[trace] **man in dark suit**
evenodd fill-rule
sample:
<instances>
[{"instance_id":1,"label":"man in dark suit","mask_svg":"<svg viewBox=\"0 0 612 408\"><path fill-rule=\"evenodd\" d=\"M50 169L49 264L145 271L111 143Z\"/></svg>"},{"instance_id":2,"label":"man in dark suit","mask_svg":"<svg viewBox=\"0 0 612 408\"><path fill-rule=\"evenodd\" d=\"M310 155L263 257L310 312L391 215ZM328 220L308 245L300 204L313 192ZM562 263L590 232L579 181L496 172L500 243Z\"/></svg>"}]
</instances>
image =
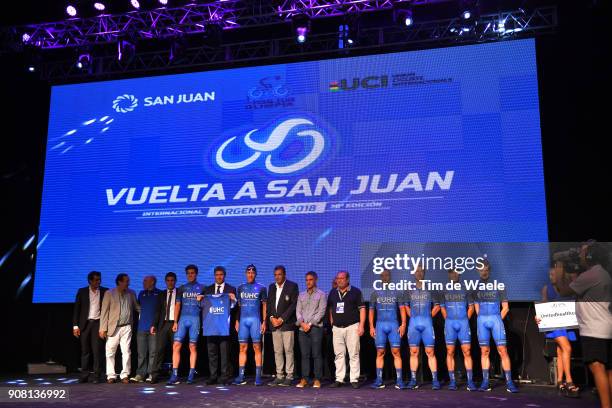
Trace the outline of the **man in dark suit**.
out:
<instances>
[{"instance_id":1,"label":"man in dark suit","mask_svg":"<svg viewBox=\"0 0 612 408\"><path fill-rule=\"evenodd\" d=\"M270 385L291 386L294 374L294 347L296 323L296 307L299 294L299 290L297 284L286 279L286 268L282 265L277 265L274 270L275 283L269 285L268 298L267 319L271 327L275 358L276 372L276 379L268 384Z\"/></svg>"},{"instance_id":2,"label":"man in dark suit","mask_svg":"<svg viewBox=\"0 0 612 408\"><path fill-rule=\"evenodd\" d=\"M107 288L100 286L101 282L101 272L93 271L88 274L88 286L79 289L77 293L73 311L73 335L80 339L81 347L81 376L79 382L83 383L88 381L90 372L90 357L93 357L94 378L91 382L98 383L102 377L103 341L98 335L100 324L100 314L103 296Z\"/></svg>"},{"instance_id":3,"label":"man in dark suit","mask_svg":"<svg viewBox=\"0 0 612 408\"><path fill-rule=\"evenodd\" d=\"M168 272L165 277L166 290L160 290L158 305L153 321L153 325L150 330L151 334L155 335L157 348L155 362L152 371L151 383L156 383L158 379L161 370L161 366L165 356L167 348L173 343L173 339L174 333L172 329L174 322L174 311L177 295L177 290L176 285L177 277L174 272Z\"/></svg>"},{"instance_id":4,"label":"man in dark suit","mask_svg":"<svg viewBox=\"0 0 612 408\"><path fill-rule=\"evenodd\" d=\"M212 385L218 382L225 384L229 383L231 375L228 359L229 336L207 336L207 345L209 361L210 377L207 381L207 385ZM225 282L226 274L226 269L222 266L216 266L214 270L214 277L215 283L205 288L201 295L209 295L227 293L232 301L236 302L236 288L230 285ZM219 361L220 359L220 376L217 381L218 375ZM233 319L235 309L231 311ZM233 325L230 323L230 330Z\"/></svg>"}]
</instances>

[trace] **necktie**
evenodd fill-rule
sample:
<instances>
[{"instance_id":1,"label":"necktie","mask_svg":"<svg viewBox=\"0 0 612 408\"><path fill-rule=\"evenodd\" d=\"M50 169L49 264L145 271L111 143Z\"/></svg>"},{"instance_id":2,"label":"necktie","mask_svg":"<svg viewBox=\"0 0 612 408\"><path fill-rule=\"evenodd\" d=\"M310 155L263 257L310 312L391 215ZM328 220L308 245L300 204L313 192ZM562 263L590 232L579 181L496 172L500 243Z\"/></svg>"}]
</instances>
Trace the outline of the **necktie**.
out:
<instances>
[{"instance_id":1,"label":"necktie","mask_svg":"<svg viewBox=\"0 0 612 408\"><path fill-rule=\"evenodd\" d=\"M167 304L166 307L166 316L165 320L170 320L169 315L171 305L172 297L172 291L170 290L168 290Z\"/></svg>"},{"instance_id":2,"label":"necktie","mask_svg":"<svg viewBox=\"0 0 612 408\"><path fill-rule=\"evenodd\" d=\"M217 287L216 294L220 294L221 292L221 285L217 285Z\"/></svg>"}]
</instances>

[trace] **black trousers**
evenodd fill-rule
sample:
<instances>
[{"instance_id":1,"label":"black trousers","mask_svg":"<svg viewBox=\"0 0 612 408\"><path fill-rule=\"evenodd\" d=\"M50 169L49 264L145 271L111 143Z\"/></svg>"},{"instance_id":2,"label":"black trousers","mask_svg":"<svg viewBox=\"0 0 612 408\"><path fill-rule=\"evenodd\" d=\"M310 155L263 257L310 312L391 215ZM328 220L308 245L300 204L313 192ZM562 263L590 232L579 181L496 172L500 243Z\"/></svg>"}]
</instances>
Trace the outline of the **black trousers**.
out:
<instances>
[{"instance_id":1,"label":"black trousers","mask_svg":"<svg viewBox=\"0 0 612 408\"><path fill-rule=\"evenodd\" d=\"M322 349L323 329L313 325L308 333L300 330L298 333L298 338L300 346L301 358L302 379L308 379L310 372L310 360L312 356L314 366L314 380L321 380L323 377L323 364Z\"/></svg>"},{"instance_id":2,"label":"black trousers","mask_svg":"<svg viewBox=\"0 0 612 408\"><path fill-rule=\"evenodd\" d=\"M157 330L156 335L156 339L157 351L154 366L151 370L152 375L157 376L159 375L161 370L161 366L164 360L166 353L167 348L172 345L173 341L174 333L172 329L174 321L165 321Z\"/></svg>"},{"instance_id":3,"label":"black trousers","mask_svg":"<svg viewBox=\"0 0 612 408\"><path fill-rule=\"evenodd\" d=\"M209 362L210 378L213 379L218 379L219 359L220 361L220 379L226 380L230 378L231 374L229 370L228 358L229 336L206 336Z\"/></svg>"},{"instance_id":4,"label":"black trousers","mask_svg":"<svg viewBox=\"0 0 612 408\"><path fill-rule=\"evenodd\" d=\"M81 374L82 378L88 378L91 370L90 360L93 356L93 370L96 378L101 378L104 357L103 350L103 341L99 336L99 332L100 324L99 320L90 320L80 334L81 352Z\"/></svg>"}]
</instances>

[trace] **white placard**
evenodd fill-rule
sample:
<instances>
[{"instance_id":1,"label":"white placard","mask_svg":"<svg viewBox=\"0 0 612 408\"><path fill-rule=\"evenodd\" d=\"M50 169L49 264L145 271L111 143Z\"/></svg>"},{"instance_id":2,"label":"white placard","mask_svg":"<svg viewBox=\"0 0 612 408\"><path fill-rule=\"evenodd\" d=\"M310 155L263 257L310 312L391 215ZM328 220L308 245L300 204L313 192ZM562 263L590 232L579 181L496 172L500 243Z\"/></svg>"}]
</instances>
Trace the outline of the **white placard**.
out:
<instances>
[{"instance_id":1,"label":"white placard","mask_svg":"<svg viewBox=\"0 0 612 408\"><path fill-rule=\"evenodd\" d=\"M575 309L575 301L555 301L553 302L536 303L535 305L536 315L541 319L538 325L540 332L546 332L561 329L569 329L578 328L578 324Z\"/></svg>"}]
</instances>

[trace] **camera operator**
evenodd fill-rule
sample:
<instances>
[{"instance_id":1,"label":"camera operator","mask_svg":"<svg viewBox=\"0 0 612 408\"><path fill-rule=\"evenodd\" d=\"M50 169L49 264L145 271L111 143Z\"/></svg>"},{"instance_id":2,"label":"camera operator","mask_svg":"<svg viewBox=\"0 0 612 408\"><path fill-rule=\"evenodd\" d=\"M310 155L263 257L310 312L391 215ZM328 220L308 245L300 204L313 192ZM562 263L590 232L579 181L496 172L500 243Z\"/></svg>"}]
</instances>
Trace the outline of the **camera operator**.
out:
<instances>
[{"instance_id":1,"label":"camera operator","mask_svg":"<svg viewBox=\"0 0 612 408\"><path fill-rule=\"evenodd\" d=\"M591 241L581 246L579 254L580 265L582 270L574 280L560 288L560 294L565 296L574 294L576 298L576 314L579 326L584 361L588 364L594 378L602 408L610 408L612 396L612 315L610 307L612 288L612 278L602 265L606 264L607 253L600 243Z\"/></svg>"}]
</instances>

